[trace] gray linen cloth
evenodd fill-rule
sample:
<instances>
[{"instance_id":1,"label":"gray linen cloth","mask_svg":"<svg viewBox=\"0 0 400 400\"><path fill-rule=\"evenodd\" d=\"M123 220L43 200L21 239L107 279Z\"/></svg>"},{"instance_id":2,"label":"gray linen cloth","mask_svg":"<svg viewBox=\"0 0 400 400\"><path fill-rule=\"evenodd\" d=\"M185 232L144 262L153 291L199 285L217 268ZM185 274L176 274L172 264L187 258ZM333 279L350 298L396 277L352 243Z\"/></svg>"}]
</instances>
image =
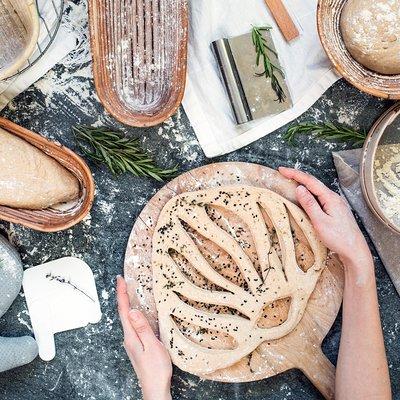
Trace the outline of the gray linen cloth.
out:
<instances>
[{"instance_id":1,"label":"gray linen cloth","mask_svg":"<svg viewBox=\"0 0 400 400\"><path fill-rule=\"evenodd\" d=\"M379 255L398 293L400 294L400 236L385 226L370 210L364 199L360 183L359 170L362 149L357 149L335 152L333 154L334 163L338 174L340 187L352 208L358 215L364 224L365 228L374 244Z\"/></svg>"}]
</instances>

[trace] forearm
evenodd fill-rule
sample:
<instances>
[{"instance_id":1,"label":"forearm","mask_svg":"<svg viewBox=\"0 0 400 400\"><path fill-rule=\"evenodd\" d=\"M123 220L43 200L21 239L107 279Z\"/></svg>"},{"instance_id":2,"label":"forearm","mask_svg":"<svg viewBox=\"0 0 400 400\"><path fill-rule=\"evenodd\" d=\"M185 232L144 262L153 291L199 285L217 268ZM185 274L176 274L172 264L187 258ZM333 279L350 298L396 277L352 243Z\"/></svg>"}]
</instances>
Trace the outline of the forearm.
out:
<instances>
[{"instance_id":1,"label":"forearm","mask_svg":"<svg viewBox=\"0 0 400 400\"><path fill-rule=\"evenodd\" d=\"M165 382L162 380L160 380L160 377L154 376L151 380L147 379L145 384L141 384L143 397L143 400L172 400L171 391L171 381L169 380Z\"/></svg>"},{"instance_id":2,"label":"forearm","mask_svg":"<svg viewBox=\"0 0 400 400\"><path fill-rule=\"evenodd\" d=\"M155 390L157 391L151 390L153 391L144 391L143 389L143 400L170 400L172 399L171 395L170 390L166 391L161 390L159 391Z\"/></svg>"},{"instance_id":3,"label":"forearm","mask_svg":"<svg viewBox=\"0 0 400 400\"><path fill-rule=\"evenodd\" d=\"M336 400L363 400L367 399L386 400L391 398L390 382L379 313L373 262L369 255L358 260L344 260L345 276L345 285L343 303L343 316L342 331L336 377Z\"/></svg>"}]
</instances>

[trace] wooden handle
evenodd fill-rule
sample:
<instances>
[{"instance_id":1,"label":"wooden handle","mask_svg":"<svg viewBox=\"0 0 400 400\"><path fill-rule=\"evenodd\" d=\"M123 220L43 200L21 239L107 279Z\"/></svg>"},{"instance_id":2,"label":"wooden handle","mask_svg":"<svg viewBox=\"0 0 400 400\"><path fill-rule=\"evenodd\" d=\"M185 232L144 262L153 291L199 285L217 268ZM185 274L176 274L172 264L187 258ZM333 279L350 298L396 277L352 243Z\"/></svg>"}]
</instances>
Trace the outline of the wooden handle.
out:
<instances>
[{"instance_id":1,"label":"wooden handle","mask_svg":"<svg viewBox=\"0 0 400 400\"><path fill-rule=\"evenodd\" d=\"M289 42L293 40L299 36L299 32L288 12L281 0L265 0L266 3L276 21L276 22L287 42Z\"/></svg>"},{"instance_id":2,"label":"wooden handle","mask_svg":"<svg viewBox=\"0 0 400 400\"><path fill-rule=\"evenodd\" d=\"M299 368L307 377L327 400L334 400L335 374L335 368L333 365L322 352L322 350L320 349L314 353L312 361L308 358L303 361L307 361Z\"/></svg>"}]
</instances>

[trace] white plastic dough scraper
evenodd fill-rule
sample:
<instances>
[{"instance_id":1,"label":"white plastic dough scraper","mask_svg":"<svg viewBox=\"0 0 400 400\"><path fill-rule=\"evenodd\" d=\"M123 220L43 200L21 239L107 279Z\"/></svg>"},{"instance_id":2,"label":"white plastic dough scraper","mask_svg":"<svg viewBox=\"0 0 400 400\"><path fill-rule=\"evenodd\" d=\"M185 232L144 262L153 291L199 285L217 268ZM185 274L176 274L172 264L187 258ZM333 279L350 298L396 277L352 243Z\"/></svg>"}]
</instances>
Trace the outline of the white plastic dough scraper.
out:
<instances>
[{"instance_id":1,"label":"white plastic dough scraper","mask_svg":"<svg viewBox=\"0 0 400 400\"><path fill-rule=\"evenodd\" d=\"M72 257L66 257L27 269L24 273L23 285L34 334L38 344L40 357L46 361L52 360L56 354L54 337L55 333L83 327L90 323L98 323L101 318L101 311L93 274L89 266L82 260Z\"/></svg>"}]
</instances>

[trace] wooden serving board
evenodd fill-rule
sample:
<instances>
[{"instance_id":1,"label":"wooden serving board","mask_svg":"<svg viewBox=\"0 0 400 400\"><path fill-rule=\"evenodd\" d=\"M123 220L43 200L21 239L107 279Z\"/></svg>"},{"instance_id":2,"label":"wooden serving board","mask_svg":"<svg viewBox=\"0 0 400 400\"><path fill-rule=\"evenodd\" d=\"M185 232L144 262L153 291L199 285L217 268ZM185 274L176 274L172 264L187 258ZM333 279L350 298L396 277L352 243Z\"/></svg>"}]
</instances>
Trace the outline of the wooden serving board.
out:
<instances>
[{"instance_id":1,"label":"wooden serving board","mask_svg":"<svg viewBox=\"0 0 400 400\"><path fill-rule=\"evenodd\" d=\"M342 299L344 279L342 266L336 257L330 253L327 262L327 266L321 276L314 291L311 296L302 320L292 332L281 339L262 344L249 356L232 366L203 377L207 379L228 382L247 382L267 378L293 368L301 369L327 399L334 399L334 381L335 369L322 352L321 344L331 327L338 313ZM130 298L132 307L139 308L147 315L154 330L158 331L157 313L153 295L151 260L151 245L153 232L162 209L169 199L180 193L213 187L237 184L268 188L296 203L295 194L296 184L282 177L276 170L250 163L227 162L207 165L182 174L163 187L149 202L140 214L133 227L128 243L125 260L125 278L128 284ZM284 304L277 303L271 314L265 315L267 324L279 320L287 311Z\"/></svg>"}]
</instances>

